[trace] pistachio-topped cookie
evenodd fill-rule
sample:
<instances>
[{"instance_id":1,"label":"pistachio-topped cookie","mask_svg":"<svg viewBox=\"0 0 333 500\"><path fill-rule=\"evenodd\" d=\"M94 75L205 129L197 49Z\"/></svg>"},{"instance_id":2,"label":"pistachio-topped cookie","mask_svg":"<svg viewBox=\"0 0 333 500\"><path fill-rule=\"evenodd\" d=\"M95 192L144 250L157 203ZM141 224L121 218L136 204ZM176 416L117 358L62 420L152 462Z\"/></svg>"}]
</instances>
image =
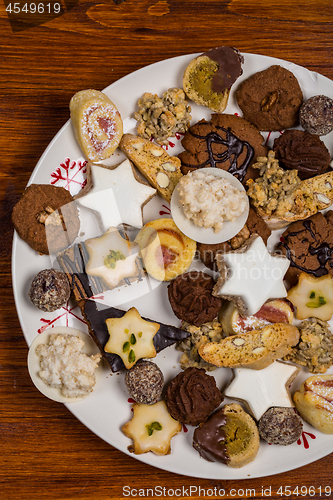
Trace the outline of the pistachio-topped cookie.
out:
<instances>
[{"instance_id":1,"label":"pistachio-topped cookie","mask_svg":"<svg viewBox=\"0 0 333 500\"><path fill-rule=\"evenodd\" d=\"M160 327L160 323L155 323L142 319L136 308L132 307L122 318L110 318L105 321L109 332L110 337L104 348L106 352L118 354L122 359L126 368L130 368L135 364L138 359L145 358L151 358L156 356L156 350L153 343L153 339Z\"/></svg>"}]
</instances>

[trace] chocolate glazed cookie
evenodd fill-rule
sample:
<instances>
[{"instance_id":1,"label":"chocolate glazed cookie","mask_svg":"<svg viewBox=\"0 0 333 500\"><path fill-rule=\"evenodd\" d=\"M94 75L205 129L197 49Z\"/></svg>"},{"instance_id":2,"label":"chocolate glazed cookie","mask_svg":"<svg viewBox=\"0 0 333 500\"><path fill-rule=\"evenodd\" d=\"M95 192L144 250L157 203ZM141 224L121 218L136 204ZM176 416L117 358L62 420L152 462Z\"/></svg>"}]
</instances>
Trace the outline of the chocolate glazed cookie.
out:
<instances>
[{"instance_id":1,"label":"chocolate glazed cookie","mask_svg":"<svg viewBox=\"0 0 333 500\"><path fill-rule=\"evenodd\" d=\"M263 144L264 140L257 128L242 118L233 115L221 114L213 114L210 122L203 120L192 126L185 135L181 142L185 151L179 154L182 164L181 170L184 175L198 168L212 167L223 169L236 176L240 182L244 183L249 178L254 178L258 176L258 172L254 169L251 166L258 156L265 156L267 153L267 148Z\"/></svg>"}]
</instances>

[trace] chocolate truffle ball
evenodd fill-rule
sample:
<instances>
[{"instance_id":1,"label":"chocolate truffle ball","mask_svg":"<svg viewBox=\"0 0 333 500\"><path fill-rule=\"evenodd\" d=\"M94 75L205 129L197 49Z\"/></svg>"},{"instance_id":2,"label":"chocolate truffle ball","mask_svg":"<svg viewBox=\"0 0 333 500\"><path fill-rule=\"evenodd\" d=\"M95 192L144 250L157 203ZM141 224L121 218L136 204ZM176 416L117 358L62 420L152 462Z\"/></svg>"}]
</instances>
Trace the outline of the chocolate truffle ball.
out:
<instances>
[{"instance_id":1,"label":"chocolate truffle ball","mask_svg":"<svg viewBox=\"0 0 333 500\"><path fill-rule=\"evenodd\" d=\"M154 363L146 360L140 360L129 370L128 370L125 376L125 384L129 394L137 403L148 404L153 404L160 398L164 383L164 378L162 373L158 366Z\"/></svg>"},{"instance_id":2,"label":"chocolate truffle ball","mask_svg":"<svg viewBox=\"0 0 333 500\"><path fill-rule=\"evenodd\" d=\"M65 305L70 296L71 292L68 280L66 274L52 268L50 269L42 270L36 275L31 284L29 292L29 297L34 305L38 308L44 311L49 312L55 311Z\"/></svg>"},{"instance_id":3,"label":"chocolate truffle ball","mask_svg":"<svg viewBox=\"0 0 333 500\"><path fill-rule=\"evenodd\" d=\"M325 135L333 130L333 99L323 95L318 95L310 98L302 104L299 113L299 117L300 123L303 129L312 134L321 135Z\"/></svg>"},{"instance_id":4,"label":"chocolate truffle ball","mask_svg":"<svg viewBox=\"0 0 333 500\"><path fill-rule=\"evenodd\" d=\"M258 426L260 437L268 442L267 443L287 446L293 443L299 439L302 433L303 427L303 423L301 417L295 412L293 408L279 407L270 407L259 420Z\"/></svg>"}]
</instances>

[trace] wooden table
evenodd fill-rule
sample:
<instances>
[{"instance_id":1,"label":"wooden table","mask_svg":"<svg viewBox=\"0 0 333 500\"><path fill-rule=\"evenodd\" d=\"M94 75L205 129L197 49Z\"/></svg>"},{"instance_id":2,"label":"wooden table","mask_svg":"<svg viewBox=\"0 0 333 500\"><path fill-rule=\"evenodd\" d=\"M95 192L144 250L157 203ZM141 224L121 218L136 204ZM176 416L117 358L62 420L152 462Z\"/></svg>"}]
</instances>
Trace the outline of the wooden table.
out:
<instances>
[{"instance_id":1,"label":"wooden table","mask_svg":"<svg viewBox=\"0 0 333 500\"><path fill-rule=\"evenodd\" d=\"M225 490L225 498L282 498L289 495L287 488L282 496L278 494L279 487L290 486L292 492L297 486L316 487L315 497L310 492L305 498L325 498L325 486L333 486L331 476L333 454L305 467L287 473L264 478L239 481L218 481L197 479L169 473L144 464L108 445L83 426L65 407L44 398L31 383L26 366L27 348L16 313L11 286L11 250L13 231L11 223L11 210L19 198L36 163L51 139L69 117L68 102L76 91L87 88L101 89L134 70L169 57L198 52L220 45L233 45L242 51L277 57L297 63L333 79L333 5L331 0L190 0L186 2L178 0L83 0L63 15L40 25L23 24L13 19L10 25L3 1L0 6L1 52L1 133L0 138L1 164L0 177L1 216L0 364L0 500L85 499L104 500L126 497L125 485L133 489L130 497L147 495L146 488L156 488L149 498L169 497L173 488L186 488L179 497L188 497L190 485L192 498L218 498L213 491L214 487ZM36 15L26 20L36 22ZM289 498L301 496L293 492ZM66 1L68 7L76 4Z\"/></svg>"}]
</instances>

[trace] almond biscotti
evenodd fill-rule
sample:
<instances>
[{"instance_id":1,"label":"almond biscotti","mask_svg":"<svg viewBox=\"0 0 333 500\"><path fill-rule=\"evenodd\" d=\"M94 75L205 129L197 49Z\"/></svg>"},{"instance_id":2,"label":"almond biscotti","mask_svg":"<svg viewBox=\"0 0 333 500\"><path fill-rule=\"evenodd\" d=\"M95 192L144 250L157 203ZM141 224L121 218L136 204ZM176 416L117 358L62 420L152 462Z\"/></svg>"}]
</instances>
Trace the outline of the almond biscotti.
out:
<instances>
[{"instance_id":1,"label":"almond biscotti","mask_svg":"<svg viewBox=\"0 0 333 500\"><path fill-rule=\"evenodd\" d=\"M254 330L243 334L231 336L223 339L219 342L214 342L201 345L199 349L200 356L206 361L216 366L233 368L244 367L259 370L265 368L278 359L291 352L291 348L297 344L300 336L298 328L292 325L284 323L276 323L264 327L258 330Z\"/></svg>"},{"instance_id":2,"label":"almond biscotti","mask_svg":"<svg viewBox=\"0 0 333 500\"><path fill-rule=\"evenodd\" d=\"M170 203L172 193L182 175L180 170L181 162L179 158L170 155L161 147L153 143L149 140L132 134L124 134L120 143L120 148L150 183L166 201Z\"/></svg>"}]
</instances>

